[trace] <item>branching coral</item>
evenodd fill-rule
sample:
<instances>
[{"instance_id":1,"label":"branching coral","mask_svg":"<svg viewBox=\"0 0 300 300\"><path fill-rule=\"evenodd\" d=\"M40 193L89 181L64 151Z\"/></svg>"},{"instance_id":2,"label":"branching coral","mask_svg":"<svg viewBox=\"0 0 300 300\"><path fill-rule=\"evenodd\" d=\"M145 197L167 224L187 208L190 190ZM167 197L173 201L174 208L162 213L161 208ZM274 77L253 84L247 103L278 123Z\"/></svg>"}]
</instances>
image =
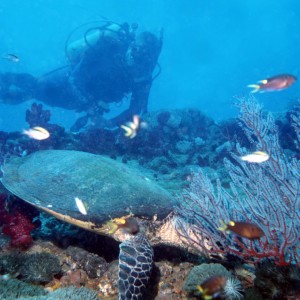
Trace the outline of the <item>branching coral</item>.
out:
<instances>
[{"instance_id":1,"label":"branching coral","mask_svg":"<svg viewBox=\"0 0 300 300\"><path fill-rule=\"evenodd\" d=\"M28 108L26 111L26 122L31 126L29 127L40 126L44 126L50 121L51 115L50 110L44 110L42 104L32 103L30 111Z\"/></svg>"},{"instance_id":2,"label":"branching coral","mask_svg":"<svg viewBox=\"0 0 300 300\"><path fill-rule=\"evenodd\" d=\"M243 100L239 103L240 111L240 124L253 149L263 151L269 154L270 159L262 164L251 164L239 158L250 151L237 144L231 159L224 159L226 169L230 175L231 181L229 191L222 187L220 179L216 179L215 186L206 175L201 171L192 177L190 186L182 195L182 206L179 214L190 222L193 229L194 237L190 244L195 244L209 255L214 253L233 254L247 260L258 261L264 258L272 258L277 265L283 266L295 263L300 264L300 245L299 241L300 217L300 161L295 158L288 158L279 145L277 129L272 114L265 114L260 106L253 98L248 101ZM230 220L243 221L256 224L262 228L266 236L258 240L249 240L241 238L233 234L228 235L217 229L220 225L220 219L226 222ZM300 127L299 118L294 117L296 132ZM184 226L179 223L180 229L184 231ZM186 239L192 239L185 232Z\"/></svg>"}]
</instances>

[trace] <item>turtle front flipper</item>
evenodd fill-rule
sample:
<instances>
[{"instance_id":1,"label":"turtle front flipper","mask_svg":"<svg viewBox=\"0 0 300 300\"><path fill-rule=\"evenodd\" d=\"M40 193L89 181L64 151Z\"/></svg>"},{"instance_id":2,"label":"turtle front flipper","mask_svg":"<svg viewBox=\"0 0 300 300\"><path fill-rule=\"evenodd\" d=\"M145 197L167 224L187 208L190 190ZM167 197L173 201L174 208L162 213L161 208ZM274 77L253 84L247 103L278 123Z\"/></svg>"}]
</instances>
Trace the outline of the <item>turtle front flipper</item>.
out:
<instances>
[{"instance_id":1,"label":"turtle front flipper","mask_svg":"<svg viewBox=\"0 0 300 300\"><path fill-rule=\"evenodd\" d=\"M148 240L141 232L137 234L132 236L127 240L120 244L119 265L119 277L118 281L119 295L119 300L142 300L145 287L150 277L153 263L153 250Z\"/></svg>"}]
</instances>

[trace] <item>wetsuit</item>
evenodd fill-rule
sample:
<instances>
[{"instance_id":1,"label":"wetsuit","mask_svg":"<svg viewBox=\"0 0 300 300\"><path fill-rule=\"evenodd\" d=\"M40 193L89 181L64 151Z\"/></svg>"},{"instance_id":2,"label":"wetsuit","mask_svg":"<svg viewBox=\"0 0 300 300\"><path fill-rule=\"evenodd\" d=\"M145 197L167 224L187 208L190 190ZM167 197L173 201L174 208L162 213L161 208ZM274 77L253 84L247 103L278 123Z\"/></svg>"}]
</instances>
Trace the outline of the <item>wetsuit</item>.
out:
<instances>
[{"instance_id":1,"label":"wetsuit","mask_svg":"<svg viewBox=\"0 0 300 300\"><path fill-rule=\"evenodd\" d=\"M153 74L162 46L162 33L159 38L149 32L143 32L136 36L127 29L130 27L120 25L119 31L112 34L107 34L108 30L103 26L102 33L96 43L87 48L77 59L67 66L48 73L39 78L35 78L29 74L5 73L0 75L0 101L10 104L17 104L30 99L36 99L49 105L83 112L87 112L85 116L77 120L72 129L76 131L85 126L90 118L94 124L101 124L96 120L103 120L102 115L109 110L109 103L119 103L126 97L130 99L129 108L116 117L108 121L106 125L116 126L131 119L133 114L140 114L147 111L148 99L153 79Z\"/></svg>"}]
</instances>

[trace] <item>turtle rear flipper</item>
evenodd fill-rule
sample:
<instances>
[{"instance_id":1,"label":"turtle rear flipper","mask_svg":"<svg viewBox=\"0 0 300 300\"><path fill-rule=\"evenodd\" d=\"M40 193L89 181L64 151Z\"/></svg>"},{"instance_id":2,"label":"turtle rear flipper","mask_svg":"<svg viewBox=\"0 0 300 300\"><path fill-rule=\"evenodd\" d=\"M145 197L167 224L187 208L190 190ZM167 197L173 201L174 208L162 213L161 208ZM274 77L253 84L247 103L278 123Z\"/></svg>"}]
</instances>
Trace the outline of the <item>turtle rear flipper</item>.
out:
<instances>
[{"instance_id":1,"label":"turtle rear flipper","mask_svg":"<svg viewBox=\"0 0 300 300\"><path fill-rule=\"evenodd\" d=\"M147 283L150 277L153 263L153 250L148 240L142 233L138 233L127 240L120 244L119 265L119 278L118 282L119 294L119 300L142 300L144 291Z\"/></svg>"}]
</instances>

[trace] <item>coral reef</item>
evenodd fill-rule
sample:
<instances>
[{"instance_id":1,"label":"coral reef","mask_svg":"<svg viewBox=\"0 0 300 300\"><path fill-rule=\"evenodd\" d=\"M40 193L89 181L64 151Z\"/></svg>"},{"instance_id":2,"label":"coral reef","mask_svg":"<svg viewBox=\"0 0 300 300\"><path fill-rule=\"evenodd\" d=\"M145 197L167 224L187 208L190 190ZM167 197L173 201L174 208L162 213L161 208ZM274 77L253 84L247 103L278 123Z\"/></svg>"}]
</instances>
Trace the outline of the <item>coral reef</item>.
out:
<instances>
[{"instance_id":1,"label":"coral reef","mask_svg":"<svg viewBox=\"0 0 300 300\"><path fill-rule=\"evenodd\" d=\"M85 286L88 281L88 277L85 271L80 269L76 269L72 270L72 269L68 271L60 278L59 285L63 287L72 286L74 286L78 288L81 287Z\"/></svg>"},{"instance_id":2,"label":"coral reef","mask_svg":"<svg viewBox=\"0 0 300 300\"><path fill-rule=\"evenodd\" d=\"M248 288L250 289L247 289L245 293L245 298L243 299L248 300L265 300L265 298L261 295L257 289L253 288Z\"/></svg>"},{"instance_id":3,"label":"coral reef","mask_svg":"<svg viewBox=\"0 0 300 300\"><path fill-rule=\"evenodd\" d=\"M0 274L18 274L22 261L23 256L21 255L17 252L11 252L8 254L4 254L0 256Z\"/></svg>"},{"instance_id":4,"label":"coral reef","mask_svg":"<svg viewBox=\"0 0 300 300\"><path fill-rule=\"evenodd\" d=\"M18 278L24 281L32 283L45 283L50 282L53 278L53 276L58 274L61 272L61 268L60 263L58 259L55 255L48 253L39 253L27 254L15 252L13 252L4 255L0 255L0 274L17 274Z\"/></svg>"},{"instance_id":5,"label":"coral reef","mask_svg":"<svg viewBox=\"0 0 300 300\"><path fill-rule=\"evenodd\" d=\"M24 135L21 131L17 132L6 132L0 131L0 164L4 163L4 161L8 159L12 156L26 156L26 155L39 150L52 149L67 149L71 147L73 149L77 147L76 140L72 134L67 135L64 128L58 125L48 123L50 120L51 114L49 110L43 110L42 104L33 103L30 111L29 108L26 112L26 121L29 123L30 127L39 126L43 127L49 131L50 135L48 139L40 141L35 140L31 139Z\"/></svg>"},{"instance_id":6,"label":"coral reef","mask_svg":"<svg viewBox=\"0 0 300 300\"><path fill-rule=\"evenodd\" d=\"M44 110L42 104L32 103L31 108L26 110L26 121L31 128L37 126L42 127L48 130L51 136L47 139L42 141L38 141L31 139L28 140L27 138L20 140L20 144L21 144L23 148L27 149L27 152L30 153L38 150L42 150L52 148L59 148L61 145L65 135L64 132L64 128L55 124L50 124L49 122L51 118L51 114L50 110Z\"/></svg>"},{"instance_id":7,"label":"coral reef","mask_svg":"<svg viewBox=\"0 0 300 300\"><path fill-rule=\"evenodd\" d=\"M61 288L49 294L45 300L97 300L99 299L96 292L90 289L85 288L83 287L79 288L73 287L67 287L65 288ZM43 296L39 299L43 300Z\"/></svg>"},{"instance_id":8,"label":"coral reef","mask_svg":"<svg viewBox=\"0 0 300 300\"><path fill-rule=\"evenodd\" d=\"M0 255L0 274L18 274L21 266L22 264L23 255L17 252L11 252L9 253Z\"/></svg>"},{"instance_id":9,"label":"coral reef","mask_svg":"<svg viewBox=\"0 0 300 300\"><path fill-rule=\"evenodd\" d=\"M198 292L197 286L212 276L218 275L225 276L227 280L223 289L223 294L227 300L234 300L243 299L242 288L241 282L236 278L232 274L232 273L227 270L223 265L214 263L206 264L205 263L200 265L193 267L186 279L183 289L190 295L195 295L195 296L199 295L199 290Z\"/></svg>"},{"instance_id":10,"label":"coral reef","mask_svg":"<svg viewBox=\"0 0 300 300\"><path fill-rule=\"evenodd\" d=\"M131 160L138 160L141 165L154 170L161 174L169 174L176 171L176 175L181 180L180 168L187 164L192 166L197 165L200 160L204 166L217 166L219 162L218 155L212 151L226 141L220 130L219 126L211 119L207 117L199 111L190 109L188 110L181 110L161 111L148 113L143 116L143 120L148 124L146 128L141 130L137 136L133 139L127 139L120 130L97 129L81 132L75 137L79 139L79 149L90 152L109 155L112 157L125 156L124 162ZM164 162L158 168L156 160L160 160Z\"/></svg>"},{"instance_id":11,"label":"coral reef","mask_svg":"<svg viewBox=\"0 0 300 300\"><path fill-rule=\"evenodd\" d=\"M96 234L92 232L87 231L78 227L65 222L61 221L54 217L46 213L41 212L38 216L34 218L34 221L40 223L39 227L34 230L32 234L35 240L45 240L50 241L54 244L64 249L76 245L79 252L84 251L83 248L91 252L96 254L100 253L106 257L109 261L115 259L118 255L119 248L118 247L118 243L114 240L108 237ZM73 263L78 265L76 261L71 258Z\"/></svg>"},{"instance_id":12,"label":"coral reef","mask_svg":"<svg viewBox=\"0 0 300 300\"><path fill-rule=\"evenodd\" d=\"M8 205L8 200L6 195L2 194L0 197L0 225L2 225L2 232L7 235L11 237L10 245L13 247L17 247L26 248L30 246L32 242L31 232L36 226L32 221L32 216L31 214L32 210L27 210L23 208L29 208L23 202L20 206L14 205L11 209Z\"/></svg>"},{"instance_id":13,"label":"coral reef","mask_svg":"<svg viewBox=\"0 0 300 300\"><path fill-rule=\"evenodd\" d=\"M97 291L100 297L104 299L116 299L118 292L117 288L118 276L118 261L115 260L108 264L106 272L95 278L90 278L80 265L69 255L70 249L61 249L49 242L44 242L38 241L24 254L7 252L0 257L0 274L16 274L18 278L24 280L24 278L18 271L22 263L29 255L36 254L36 250L54 254L60 261L62 268L61 274L55 277L52 281L45 285L46 291L55 291L62 287L73 286L90 288ZM193 264L188 262L184 262L180 263L177 256L169 256L172 261L172 257L177 262L171 262L163 260L155 262L155 269L152 275L151 284L148 290L148 295L144 300L153 300L155 296L159 299L172 299L180 300L187 299L185 294L182 289L184 281ZM76 259L80 261L82 254L87 252L81 250L76 247L71 247L72 254L75 258L77 248L79 252L79 258ZM49 293L44 298L53 296L57 294Z\"/></svg>"},{"instance_id":14,"label":"coral reef","mask_svg":"<svg viewBox=\"0 0 300 300\"><path fill-rule=\"evenodd\" d=\"M15 211L13 215L8 215L3 217L5 223L2 228L2 232L7 235L11 237L11 240L10 245L14 247L21 247L25 248L30 246L32 242L32 238L30 234L31 232L35 227L35 226L29 218L25 215L19 211Z\"/></svg>"},{"instance_id":15,"label":"coral reef","mask_svg":"<svg viewBox=\"0 0 300 300\"><path fill-rule=\"evenodd\" d=\"M254 281L254 285L257 290L263 295L264 299L284 299L285 296L291 295L295 292L300 290L300 269L293 265L283 267L279 267L266 261L258 265L256 269L256 277Z\"/></svg>"},{"instance_id":16,"label":"coral reef","mask_svg":"<svg viewBox=\"0 0 300 300\"><path fill-rule=\"evenodd\" d=\"M98 288L100 295L106 298L107 297L117 297L118 293L117 287L118 285L118 261L116 260L109 264L107 272L105 273L103 277L101 277L98 284Z\"/></svg>"},{"instance_id":17,"label":"coral reef","mask_svg":"<svg viewBox=\"0 0 300 300\"><path fill-rule=\"evenodd\" d=\"M153 177L162 181L172 181L175 189L181 188L186 182L187 176L198 167L213 168L223 168L223 158L233 159L230 154L236 142L240 142L240 146L247 147L251 146L237 119L222 121L219 125L199 111L191 109L179 110L162 110L148 113L143 115L143 120L148 124L147 128L142 128L134 139L125 138L122 130L118 129L98 128L100 129L91 128L79 133L66 132L62 127L49 123L51 114L39 104L34 104L27 112L27 119L31 125L42 124L51 134L49 139L42 141L36 141L23 136L20 132L10 133L0 132L0 162L11 155L23 156L38 150L49 149L63 149L80 150L100 154L104 154L116 159L120 158L125 163L136 160L143 167L153 170ZM279 115L276 121L279 127L279 136L284 136L283 145L295 151L295 132L287 121L292 113L288 112L284 115ZM225 172L222 179L226 183L228 176Z\"/></svg>"},{"instance_id":18,"label":"coral reef","mask_svg":"<svg viewBox=\"0 0 300 300\"><path fill-rule=\"evenodd\" d=\"M58 274L61 272L61 268L60 263L57 257L52 254L48 253L35 253L33 254L27 254L23 255L22 262L19 270L20 278L26 282L37 283L45 283L50 282L53 278L53 276Z\"/></svg>"},{"instance_id":19,"label":"coral reef","mask_svg":"<svg viewBox=\"0 0 300 300\"><path fill-rule=\"evenodd\" d=\"M59 288L53 292L50 292L49 294L42 296L36 296L28 298L20 298L20 300L101 300L98 297L96 292L90 289L82 287L78 288L70 286L70 287Z\"/></svg>"},{"instance_id":20,"label":"coral reef","mask_svg":"<svg viewBox=\"0 0 300 300\"><path fill-rule=\"evenodd\" d=\"M237 300L242 299L244 298L242 293L243 291L241 283L237 278L233 277L229 277L226 282L223 293L224 293L225 298L229 300Z\"/></svg>"},{"instance_id":21,"label":"coral reef","mask_svg":"<svg viewBox=\"0 0 300 300\"><path fill-rule=\"evenodd\" d=\"M213 263L209 264L203 264L199 265L192 268L186 279L183 289L189 294L194 294L198 291L197 286L210 277L216 275L222 275L228 278L230 278L232 275L225 267L220 264Z\"/></svg>"},{"instance_id":22,"label":"coral reef","mask_svg":"<svg viewBox=\"0 0 300 300\"><path fill-rule=\"evenodd\" d=\"M185 299L187 295L183 287L187 276L194 264L187 262L178 263L166 261L160 261L155 263L154 271L152 277L151 288L149 288L149 294L152 289L153 299L156 294L158 299Z\"/></svg>"},{"instance_id":23,"label":"coral reef","mask_svg":"<svg viewBox=\"0 0 300 300\"><path fill-rule=\"evenodd\" d=\"M50 110L44 110L42 104L38 104L34 102L31 106L31 108L26 110L26 121L29 125L31 127L39 126L41 127L45 127L50 120L51 116L51 114Z\"/></svg>"},{"instance_id":24,"label":"coral reef","mask_svg":"<svg viewBox=\"0 0 300 300\"><path fill-rule=\"evenodd\" d=\"M78 268L82 268L87 274L90 278L95 278L103 276L103 274L107 271L108 265L106 261L102 258L95 254L89 252L83 249L77 247L69 246L66 251L67 255L70 255L73 260L78 264Z\"/></svg>"},{"instance_id":25,"label":"coral reef","mask_svg":"<svg viewBox=\"0 0 300 300\"><path fill-rule=\"evenodd\" d=\"M42 287L35 285L28 284L16 279L11 279L7 280L0 280L0 298L3 300L22 299L23 297L27 299L34 296L38 297L35 299L42 299L43 295L46 295L47 293Z\"/></svg>"},{"instance_id":26,"label":"coral reef","mask_svg":"<svg viewBox=\"0 0 300 300\"><path fill-rule=\"evenodd\" d=\"M40 105L35 104L26 113L26 120L31 127L37 125L47 128L51 134L50 139L43 141L35 141L22 136L20 132L10 133L0 132L0 164L13 155L23 156L40 149L73 149L108 155L125 163L136 165L146 169L145 175L153 180L160 180L177 192L183 186L192 186L197 178L190 175L192 170L203 167L206 174L218 169L221 179L213 178L212 185L206 184L208 195L211 196L212 188L217 186L217 190L227 192L233 182L223 165L223 159L230 165L236 180L241 177L234 166L239 162L237 158L258 141L252 133L250 142L238 119L229 120L218 124L197 110L163 110L142 115L144 121L148 123L148 128L142 128L134 139L125 138L122 129L89 129L76 134L65 131L62 127L49 123L51 114ZM0 280L0 299L29 296L33 299L98 299L95 292L82 288L78 289L74 287L63 289L58 287L73 285L79 287L89 287L97 290L102 297L117 297L118 266L116 261L109 263L105 262L117 258L118 244L108 238L99 237L42 213L39 217L30 213L30 209L24 209L20 201L17 205L8 204L6 196L0 195L0 222L5 232L12 237L11 244L27 248L32 242L32 226L39 222L41 227L35 229L33 235L36 240L32 249L39 246L42 253L24 254L13 252L2 254L0 258L0 276L16 274L19 279L42 284L49 282L46 286L55 291L43 296L46 292L42 289L41 295L33 291L33 287L14 279L6 281ZM248 274L235 273L245 289L245 299L294 299L299 287L299 269L290 265L295 261L281 253L281 260L276 260L281 264L289 263L290 267L280 267L270 263L256 266L256 278ZM149 289L150 299L187 299L186 293L194 294L195 286L204 280L205 274L211 274L207 270L196 272L203 264L197 267L187 276L192 264L186 262L174 263L161 261L155 263L152 281ZM290 112L276 116L274 124L278 126L279 142L283 152L288 158L295 157L299 159L297 135L291 122L295 122L295 115ZM238 256L242 251L246 256L240 255L241 259L251 259L264 244L257 245L256 240L252 245L244 244L242 239L237 239L219 232L214 244L227 256L231 241ZM240 282L235 280L231 273L218 265L218 270L222 269L228 276L227 294L226 299L237 299L241 298ZM208 212L206 220L210 220L213 214L215 223L209 226L204 222L207 230L213 229L215 233L219 221L213 210L207 208L204 200L201 214ZM265 179L274 171L265 167L261 177L257 176L253 182L256 188L269 182ZM194 202L189 197L194 225L198 211ZM287 192L288 198L282 196L277 208L287 205L291 197ZM212 201L214 208L223 214L227 207ZM270 230L274 243L279 242L282 236ZM55 250L50 250L40 241L47 239ZM278 190L276 196L292 186L288 184ZM280 216L280 224L291 225L290 221L285 223L286 218ZM244 168L240 169L251 175L256 166L249 170ZM25 294L5 294L16 292L22 288ZM225 214L224 222L235 216ZM42 252L46 250L53 253L52 257ZM270 148L274 156L277 145ZM275 159L276 164L281 168L282 164ZM229 260L229 266L233 266L233 260ZM197 195L196 190L192 190L193 196ZM243 189L238 186L238 194ZM232 151L239 154L231 156ZM295 171L290 178L299 173ZM56 249L52 242L60 247ZM286 217L290 213L286 209ZM189 277L195 278L193 283ZM10 284L17 287L11 289Z\"/></svg>"},{"instance_id":27,"label":"coral reef","mask_svg":"<svg viewBox=\"0 0 300 300\"><path fill-rule=\"evenodd\" d=\"M0 281L0 296L2 300L10 300L14 299L25 300L98 300L100 299L95 291L84 287L78 288L70 286L71 287L60 288L54 291L49 293L41 287L35 285L31 285L15 279L11 279L6 281Z\"/></svg>"},{"instance_id":28,"label":"coral reef","mask_svg":"<svg viewBox=\"0 0 300 300\"><path fill-rule=\"evenodd\" d=\"M36 217L35 217L34 221L39 222L39 227L35 229L32 233L33 237L37 239L50 240L55 243L63 247L68 247L73 240L78 236L80 229L75 226L65 222L63 222L52 216L46 213L42 212Z\"/></svg>"},{"instance_id":29,"label":"coral reef","mask_svg":"<svg viewBox=\"0 0 300 300\"><path fill-rule=\"evenodd\" d=\"M300 174L299 173L300 160L285 155L279 143L278 131L274 119L271 114L264 114L261 106L253 99L246 100L242 99L239 105L241 111L240 120L245 134L254 149L259 149L269 154L270 159L261 164L252 164L239 159L249 151L237 143L235 153L231 153L233 158L224 160L225 167L231 179L229 190L222 187L220 178L212 182L202 169L191 178L191 186L182 194L181 209L177 212L184 218L193 220L193 231L196 237L191 242L191 246L196 239L198 250L209 255L215 253L226 255L232 254L245 261L250 261L257 263L265 258L270 258L277 266L284 266L292 264L299 264L300 260L299 241L299 199L298 195ZM263 237L253 240L239 237L235 234L228 235L222 231L218 230L220 220L227 222L231 220L242 221L258 225L264 233ZM292 124L297 131L300 127L300 120Z\"/></svg>"},{"instance_id":30,"label":"coral reef","mask_svg":"<svg viewBox=\"0 0 300 300\"><path fill-rule=\"evenodd\" d=\"M19 132L5 133L7 132L0 131L0 164L2 165L10 156L14 155L19 156L23 156L27 154L27 152L26 147L20 144L18 140L21 138L21 133Z\"/></svg>"}]
</instances>

